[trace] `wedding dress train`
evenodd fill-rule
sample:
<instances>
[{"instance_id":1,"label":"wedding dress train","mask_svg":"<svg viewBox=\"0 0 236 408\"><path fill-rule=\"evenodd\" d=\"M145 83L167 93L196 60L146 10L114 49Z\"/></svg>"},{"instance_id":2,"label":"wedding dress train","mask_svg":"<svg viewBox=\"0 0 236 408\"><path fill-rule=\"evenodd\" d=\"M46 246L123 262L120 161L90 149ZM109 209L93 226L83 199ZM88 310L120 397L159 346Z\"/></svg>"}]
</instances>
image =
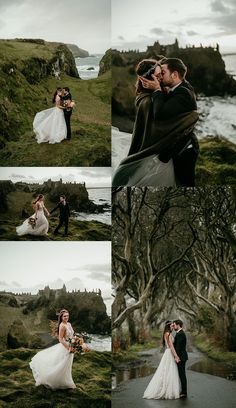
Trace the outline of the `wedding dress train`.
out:
<instances>
[{"instance_id":1,"label":"wedding dress train","mask_svg":"<svg viewBox=\"0 0 236 408\"><path fill-rule=\"evenodd\" d=\"M29 218L24 221L20 226L16 227L16 229L17 235L21 236L29 234L31 235L42 236L47 235L48 230L49 228L49 224L47 219L44 213L43 206L41 204L37 212L37 220L35 221L35 225L33 225L29 223L30 218L36 218L36 213L35 213Z\"/></svg>"},{"instance_id":2,"label":"wedding dress train","mask_svg":"<svg viewBox=\"0 0 236 408\"><path fill-rule=\"evenodd\" d=\"M32 359L30 363L30 367L35 380L35 386L43 385L52 389L77 388L72 378L72 366L74 355L74 353L70 353L61 343L55 345L44 350L38 352ZM68 328L67 331L67 338L72 337L74 332Z\"/></svg>"},{"instance_id":3,"label":"wedding dress train","mask_svg":"<svg viewBox=\"0 0 236 408\"><path fill-rule=\"evenodd\" d=\"M144 393L143 398L150 399L178 399L180 395L180 382L179 378L177 365L175 361L174 357L169 347L167 347L163 355L159 365Z\"/></svg>"},{"instance_id":4,"label":"wedding dress train","mask_svg":"<svg viewBox=\"0 0 236 408\"><path fill-rule=\"evenodd\" d=\"M67 131L65 119L63 110L57 107L52 107L54 108L47 109L37 113L34 119L33 124L33 129L36 135L37 142L40 143L47 142L50 144L59 143L67 137Z\"/></svg>"}]
</instances>

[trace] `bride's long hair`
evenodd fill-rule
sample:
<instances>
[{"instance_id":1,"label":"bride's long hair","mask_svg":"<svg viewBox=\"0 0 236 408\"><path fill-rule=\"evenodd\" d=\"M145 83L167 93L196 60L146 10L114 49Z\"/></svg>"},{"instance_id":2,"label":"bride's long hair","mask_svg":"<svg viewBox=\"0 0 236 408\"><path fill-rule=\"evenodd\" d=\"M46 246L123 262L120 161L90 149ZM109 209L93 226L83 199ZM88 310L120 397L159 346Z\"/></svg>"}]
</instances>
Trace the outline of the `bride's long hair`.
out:
<instances>
[{"instance_id":1,"label":"bride's long hair","mask_svg":"<svg viewBox=\"0 0 236 408\"><path fill-rule=\"evenodd\" d=\"M140 61L137 66L135 70L137 75L141 76L145 76L148 79L152 79L152 76L151 76L154 72L156 67L159 66L161 67L161 65L157 60L153 59L145 59L141 61ZM150 93L154 91L152 90L143 88L141 80L138 77L136 84L136 95L145 90L145 92L149 92Z\"/></svg>"},{"instance_id":2,"label":"bride's long hair","mask_svg":"<svg viewBox=\"0 0 236 408\"><path fill-rule=\"evenodd\" d=\"M57 312L58 317L57 330L57 335L59 335L59 328L62 321L63 314L65 313L69 313L68 310L64 309L62 309L58 314Z\"/></svg>"},{"instance_id":3,"label":"bride's long hair","mask_svg":"<svg viewBox=\"0 0 236 408\"><path fill-rule=\"evenodd\" d=\"M162 338L162 345L165 346L165 333L167 333L168 332L170 336L171 330L171 326L172 322L171 321L167 321L165 324L165 325Z\"/></svg>"},{"instance_id":4,"label":"bride's long hair","mask_svg":"<svg viewBox=\"0 0 236 408\"><path fill-rule=\"evenodd\" d=\"M62 88L60 87L58 87L55 92L53 96L52 103L55 103L57 94L58 91L62 91Z\"/></svg>"},{"instance_id":5,"label":"bride's long hair","mask_svg":"<svg viewBox=\"0 0 236 408\"><path fill-rule=\"evenodd\" d=\"M43 194L39 194L36 199L36 201L35 199L32 203L33 208L35 208L37 202L44 197Z\"/></svg>"}]
</instances>

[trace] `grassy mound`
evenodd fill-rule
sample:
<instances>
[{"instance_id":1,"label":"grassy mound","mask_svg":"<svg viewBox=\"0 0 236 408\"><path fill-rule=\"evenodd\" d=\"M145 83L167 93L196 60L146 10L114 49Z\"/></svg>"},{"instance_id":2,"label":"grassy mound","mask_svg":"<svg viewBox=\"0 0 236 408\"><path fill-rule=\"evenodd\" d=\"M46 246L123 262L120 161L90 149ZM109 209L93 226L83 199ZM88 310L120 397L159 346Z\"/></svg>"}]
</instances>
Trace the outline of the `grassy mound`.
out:
<instances>
[{"instance_id":1,"label":"grassy mound","mask_svg":"<svg viewBox=\"0 0 236 408\"><path fill-rule=\"evenodd\" d=\"M84 355L75 354L72 370L72 376L77 388L76 389L58 390L53 391L42 386L35 387L33 378L29 364L30 360L35 354L37 350L25 349L19 349L15 350L10 350L0 353L0 379L1 383L0 390L0 407L19 407L25 408L38 407L51 407L55 408L70 407L84 407L101 408L110 406L111 375L111 354L108 352L100 352L92 351Z\"/></svg>"},{"instance_id":2,"label":"grassy mound","mask_svg":"<svg viewBox=\"0 0 236 408\"><path fill-rule=\"evenodd\" d=\"M222 184L232 185L236 184L236 145L224 138L216 137L212 137L210 136L205 138L200 141L200 152L196 168L196 183L198 186L207 184L212 185L224 185Z\"/></svg>"},{"instance_id":3,"label":"grassy mound","mask_svg":"<svg viewBox=\"0 0 236 408\"><path fill-rule=\"evenodd\" d=\"M71 60L65 62L60 79L56 79L51 73L52 67L65 53L66 47L58 52L58 44L52 43L38 44L23 42L0 40L0 66L1 70L0 79L0 166L110 166L110 130L111 118L110 105L111 83L111 73L107 72L98 78L87 81L72 76L73 66L68 66L69 62L73 65ZM68 86L76 103L71 119L72 133L72 140L53 145L37 143L32 128L32 123L36 112L52 107L52 96L57 86Z\"/></svg>"},{"instance_id":4,"label":"grassy mound","mask_svg":"<svg viewBox=\"0 0 236 408\"><path fill-rule=\"evenodd\" d=\"M53 232L58 224L59 220L58 216L53 214L49 219L49 228L48 235L40 237L40 236L27 235L20 237L17 236L16 231L16 227L22 223L21 210L25 207L30 215L34 212L31 205L32 199L32 193L21 191L15 191L8 194L8 210L3 214L2 212L0 219L0 240L35 240L72 241L76 240L87 241L98 241L96 240L105 241L110 240L111 236L111 226L98 221L81 221L71 217L69 221L69 235L65 237L63 235L64 231L64 227L62 227L59 235L54 235ZM50 201L47 194L45 194L45 198L46 206L49 211L56 205Z\"/></svg>"}]
</instances>

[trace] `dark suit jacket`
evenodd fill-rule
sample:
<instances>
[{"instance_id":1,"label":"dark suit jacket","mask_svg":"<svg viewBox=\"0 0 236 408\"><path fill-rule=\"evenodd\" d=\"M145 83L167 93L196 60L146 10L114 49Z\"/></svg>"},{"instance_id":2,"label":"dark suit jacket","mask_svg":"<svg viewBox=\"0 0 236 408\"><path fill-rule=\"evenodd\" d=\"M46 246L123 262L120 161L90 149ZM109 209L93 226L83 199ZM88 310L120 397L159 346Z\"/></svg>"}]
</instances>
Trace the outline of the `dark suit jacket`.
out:
<instances>
[{"instance_id":1,"label":"dark suit jacket","mask_svg":"<svg viewBox=\"0 0 236 408\"><path fill-rule=\"evenodd\" d=\"M50 212L51 214L58 209L59 209L60 213L60 218L65 219L70 217L70 211L69 204L66 202L65 206L63 203L59 202L57 206L52 210Z\"/></svg>"},{"instance_id":2,"label":"dark suit jacket","mask_svg":"<svg viewBox=\"0 0 236 408\"><path fill-rule=\"evenodd\" d=\"M153 108L153 112L154 120L164 120L172 118L181 114L193 111L197 109L196 99L194 91L192 87L188 82L184 80L181 84L167 94L160 91L157 91L152 94ZM181 153L184 148L188 143L191 143L197 152L199 149L198 141L193 132L184 139L179 143L175 145L175 149L170 145L168 149L159 156L160 160L167 161L172 157Z\"/></svg>"},{"instance_id":3,"label":"dark suit jacket","mask_svg":"<svg viewBox=\"0 0 236 408\"><path fill-rule=\"evenodd\" d=\"M176 335L174 341L174 346L177 354L182 362L187 361L188 359L188 355L186 349L186 335L184 331L182 330L180 330Z\"/></svg>"}]
</instances>

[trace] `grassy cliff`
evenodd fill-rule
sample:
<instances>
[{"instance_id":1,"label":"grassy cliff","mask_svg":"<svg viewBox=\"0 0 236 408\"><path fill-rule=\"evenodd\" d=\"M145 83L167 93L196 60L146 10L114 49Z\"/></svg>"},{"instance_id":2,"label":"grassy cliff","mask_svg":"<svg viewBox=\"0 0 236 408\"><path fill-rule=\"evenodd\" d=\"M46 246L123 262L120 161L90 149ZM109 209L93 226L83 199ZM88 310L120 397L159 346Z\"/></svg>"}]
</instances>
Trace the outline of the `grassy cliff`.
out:
<instances>
[{"instance_id":1,"label":"grassy cliff","mask_svg":"<svg viewBox=\"0 0 236 408\"><path fill-rule=\"evenodd\" d=\"M0 391L0 407L34 408L49 407L57 408L70 407L78 407L83 408L87 407L96 408L110 407L111 374L111 356L109 352L99 352L93 351L84 355L75 354L72 370L72 376L76 385L76 389L60 390L53 391L42 386L35 387L33 378L29 363L38 350L23 348L14 350L10 350L0 353L0 378L1 382Z\"/></svg>"},{"instance_id":2,"label":"grassy cliff","mask_svg":"<svg viewBox=\"0 0 236 408\"><path fill-rule=\"evenodd\" d=\"M71 217L69 223L69 235L66 237L63 236L64 228L61 228L61 234L54 236L53 232L59 221L58 215L52 215L49 219L50 228L46 237L42 237L30 235L26 235L19 238L16 233L16 226L20 225L23 221L21 214L23 207L30 215L34 212L31 205L32 199L32 192L17 191L13 191L8 194L8 202L6 212L1 213L0 222L0 240L42 240L65 241L84 240L82 241L110 240L111 234L111 226L97 221L81 221ZM45 194L45 204L49 211L55 207L55 202L50 201L49 194Z\"/></svg>"},{"instance_id":3,"label":"grassy cliff","mask_svg":"<svg viewBox=\"0 0 236 408\"><path fill-rule=\"evenodd\" d=\"M111 73L107 72L98 78L87 81L83 81L79 78L72 53L64 44L43 42L43 40L26 41L0 40L0 149L0 166L110 166L110 126L111 120L110 105ZM72 140L53 145L43 144L38 145L32 130L33 118L38 111L52 107L52 97L57 86L68 86L76 103L71 122L72 126Z\"/></svg>"},{"instance_id":4,"label":"grassy cliff","mask_svg":"<svg viewBox=\"0 0 236 408\"><path fill-rule=\"evenodd\" d=\"M111 353L92 351L84 355L75 354L72 370L72 376L77 388L73 390L59 390L53 391L48 389L43 386L35 387L35 383L29 365L31 358L39 351L39 347L44 348L51 344L51 338L49 332L49 321L47 317L49 306L43 305L25 314L23 311L27 304L29 305L40 296L27 294L21 295L17 295L2 293L0 295L0 313L1 317L0 336L0 344L1 348L0 359L0 407L20 407L18 408L45 407L61 408L64 407L84 407L101 408L110 406L111 372ZM12 332L12 325L17 325L13 322L18 322L18 334L15 328L15 336L21 343L23 339L22 332L29 346L23 346L12 349L7 349L8 333ZM17 303L13 305L13 297ZM73 298L73 293L69 295ZM93 303L90 308L94 308Z\"/></svg>"}]
</instances>

